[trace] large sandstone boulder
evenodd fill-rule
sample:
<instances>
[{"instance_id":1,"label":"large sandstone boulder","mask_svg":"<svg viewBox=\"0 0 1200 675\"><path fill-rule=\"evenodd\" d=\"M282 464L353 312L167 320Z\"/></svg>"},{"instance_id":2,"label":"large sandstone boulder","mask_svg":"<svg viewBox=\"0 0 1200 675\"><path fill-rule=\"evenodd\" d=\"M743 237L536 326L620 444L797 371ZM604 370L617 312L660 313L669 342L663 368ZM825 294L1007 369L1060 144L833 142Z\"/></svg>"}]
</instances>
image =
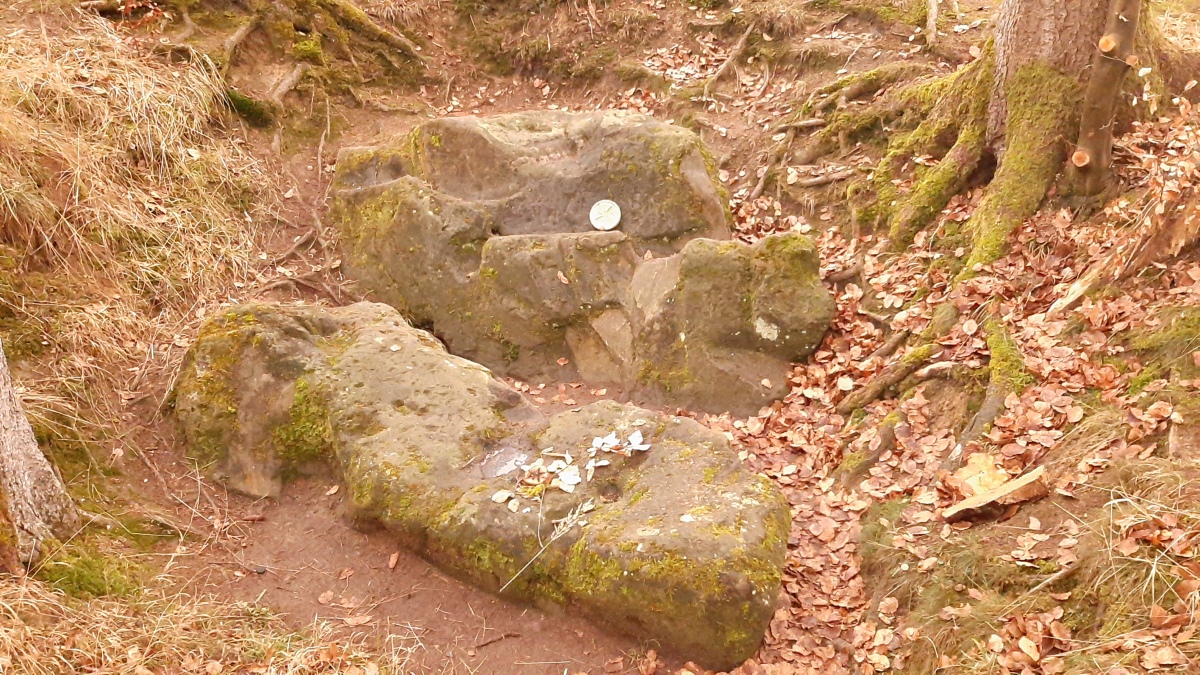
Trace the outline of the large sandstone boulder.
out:
<instances>
[{"instance_id":1,"label":"large sandstone boulder","mask_svg":"<svg viewBox=\"0 0 1200 675\"><path fill-rule=\"evenodd\" d=\"M833 299L819 282L816 249L800 234L777 235L770 246L729 242L728 216L710 157L695 133L645 117L614 112L575 114L539 112L480 118L447 118L420 125L401 147L349 148L339 155L332 214L346 248L348 270L370 291L446 341L451 350L506 374L529 379L581 378L596 384L617 384L654 400L716 412L749 414L784 394L788 367L815 349L834 313ZM602 197L616 200L624 215L618 231L598 232L589 226L588 208ZM715 291L723 306L714 309L701 288ZM649 297L654 310L638 304L638 297Z\"/></svg>"},{"instance_id":2,"label":"large sandstone boulder","mask_svg":"<svg viewBox=\"0 0 1200 675\"><path fill-rule=\"evenodd\" d=\"M332 460L344 478L357 516L383 522L409 547L460 578L510 598L582 612L600 625L656 641L665 649L714 669L730 669L754 653L772 616L779 589L791 512L772 483L743 469L724 436L694 422L611 402L600 402L547 419L483 366L451 355L430 334L410 327L394 308L364 302L346 308L243 306L207 321L188 357L174 393L175 410L194 459L232 488L257 496L277 496L288 476L317 461Z\"/></svg>"}]
</instances>

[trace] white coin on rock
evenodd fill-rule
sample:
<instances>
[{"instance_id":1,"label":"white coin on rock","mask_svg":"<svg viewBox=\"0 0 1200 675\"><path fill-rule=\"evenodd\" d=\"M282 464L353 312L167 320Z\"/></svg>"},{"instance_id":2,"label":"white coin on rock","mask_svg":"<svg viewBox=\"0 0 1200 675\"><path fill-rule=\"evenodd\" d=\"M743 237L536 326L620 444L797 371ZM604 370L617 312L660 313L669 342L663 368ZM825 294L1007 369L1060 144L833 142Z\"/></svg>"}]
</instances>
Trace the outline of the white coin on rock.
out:
<instances>
[{"instance_id":1,"label":"white coin on rock","mask_svg":"<svg viewBox=\"0 0 1200 675\"><path fill-rule=\"evenodd\" d=\"M621 211L619 205L613 201L605 199L597 202L592 206L590 213L590 221L595 229L603 231L609 231L614 229L619 225L621 218Z\"/></svg>"}]
</instances>

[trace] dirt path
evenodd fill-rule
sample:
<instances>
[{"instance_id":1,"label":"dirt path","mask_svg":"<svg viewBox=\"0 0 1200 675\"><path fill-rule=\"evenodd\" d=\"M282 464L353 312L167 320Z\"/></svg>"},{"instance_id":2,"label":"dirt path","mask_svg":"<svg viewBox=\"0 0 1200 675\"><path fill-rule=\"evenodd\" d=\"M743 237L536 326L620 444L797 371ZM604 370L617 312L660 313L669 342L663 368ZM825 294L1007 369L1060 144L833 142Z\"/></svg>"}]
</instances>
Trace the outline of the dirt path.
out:
<instances>
[{"instance_id":1,"label":"dirt path","mask_svg":"<svg viewBox=\"0 0 1200 675\"><path fill-rule=\"evenodd\" d=\"M607 663L643 649L635 640L605 635L581 618L515 605L447 577L428 563L400 547L386 530L360 531L339 514L346 497L343 489L328 495L333 483L329 478L303 478L290 485L278 502L266 504L233 501L229 512L244 511L260 521L246 523L245 536L227 552L217 546L183 566L183 573L224 599L237 602L256 601L280 613L297 629L321 620L333 623L339 636L370 641L386 649L408 651L412 673L481 673L537 675L626 671L604 669Z\"/></svg>"},{"instance_id":2,"label":"dirt path","mask_svg":"<svg viewBox=\"0 0 1200 675\"><path fill-rule=\"evenodd\" d=\"M303 477L288 485L279 501L258 501L221 492L219 487L195 479L179 448L157 452L151 459L160 467L174 496L164 495L181 523L190 518L182 503L199 504L190 526L200 531L215 513L220 533L201 543L198 537L188 538L185 550L196 555L182 557L172 573L193 591L214 594L226 601L252 603L271 608L297 629L328 621L341 641L365 642L377 649L405 652L412 673L546 675L635 672L637 660L655 645L605 633L581 617L510 603L450 577L402 547L388 531L368 523L360 528L345 515L346 492L332 475ZM624 398L617 390L596 390L573 383L554 383L539 387L518 384L547 415L607 397ZM196 485L202 485L206 496L196 497ZM139 467L128 465L129 473L140 476ZM164 498L153 494L152 500L161 504ZM659 659L663 666L678 664Z\"/></svg>"}]
</instances>

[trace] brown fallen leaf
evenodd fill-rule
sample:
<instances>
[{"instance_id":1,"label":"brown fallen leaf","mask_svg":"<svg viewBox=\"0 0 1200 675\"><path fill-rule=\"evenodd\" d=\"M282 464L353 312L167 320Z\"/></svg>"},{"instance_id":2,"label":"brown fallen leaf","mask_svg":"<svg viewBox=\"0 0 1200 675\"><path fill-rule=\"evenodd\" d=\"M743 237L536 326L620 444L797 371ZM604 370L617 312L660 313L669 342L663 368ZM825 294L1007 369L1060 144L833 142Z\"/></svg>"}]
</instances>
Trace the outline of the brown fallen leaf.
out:
<instances>
[{"instance_id":1,"label":"brown fallen leaf","mask_svg":"<svg viewBox=\"0 0 1200 675\"><path fill-rule=\"evenodd\" d=\"M1164 627L1171 616L1171 614L1157 604L1153 604L1150 610L1150 624L1152 628L1160 628Z\"/></svg>"},{"instance_id":2,"label":"brown fallen leaf","mask_svg":"<svg viewBox=\"0 0 1200 675\"><path fill-rule=\"evenodd\" d=\"M1036 643L1035 643L1026 636L1021 636L1018 641L1018 646L1020 650L1035 662L1040 661L1041 657L1040 651Z\"/></svg>"},{"instance_id":3,"label":"brown fallen leaf","mask_svg":"<svg viewBox=\"0 0 1200 675\"><path fill-rule=\"evenodd\" d=\"M339 491L340 487L339 485L334 485L328 489L325 493L326 496L331 496L335 494Z\"/></svg>"},{"instance_id":4,"label":"brown fallen leaf","mask_svg":"<svg viewBox=\"0 0 1200 675\"><path fill-rule=\"evenodd\" d=\"M1174 588L1175 593L1182 599L1186 600L1193 594L1200 590L1200 580L1186 580L1178 582Z\"/></svg>"},{"instance_id":5,"label":"brown fallen leaf","mask_svg":"<svg viewBox=\"0 0 1200 675\"><path fill-rule=\"evenodd\" d=\"M369 623L373 617L369 615L360 615L356 616L343 618L344 623L349 626L360 626Z\"/></svg>"},{"instance_id":6,"label":"brown fallen leaf","mask_svg":"<svg viewBox=\"0 0 1200 675\"><path fill-rule=\"evenodd\" d=\"M388 562L388 566L389 570L394 570L398 564L399 556L399 552L393 552L389 558Z\"/></svg>"},{"instance_id":7,"label":"brown fallen leaf","mask_svg":"<svg viewBox=\"0 0 1200 675\"><path fill-rule=\"evenodd\" d=\"M334 596L334 592L331 590L327 590L318 596L317 600L320 605L326 605L332 600Z\"/></svg>"},{"instance_id":8,"label":"brown fallen leaf","mask_svg":"<svg viewBox=\"0 0 1200 675\"><path fill-rule=\"evenodd\" d=\"M987 647L991 652L998 654L1003 653L1005 650L1004 640L997 634L993 634L988 638Z\"/></svg>"},{"instance_id":9,"label":"brown fallen leaf","mask_svg":"<svg viewBox=\"0 0 1200 675\"><path fill-rule=\"evenodd\" d=\"M338 580L345 580L354 574L354 569L346 567L342 569L339 573Z\"/></svg>"},{"instance_id":10,"label":"brown fallen leaf","mask_svg":"<svg viewBox=\"0 0 1200 675\"><path fill-rule=\"evenodd\" d=\"M1125 556L1131 556L1139 550L1139 544L1133 537L1128 537L1117 544L1114 548L1117 552Z\"/></svg>"},{"instance_id":11,"label":"brown fallen leaf","mask_svg":"<svg viewBox=\"0 0 1200 675\"><path fill-rule=\"evenodd\" d=\"M1140 661L1141 665L1148 670L1153 670L1167 666L1173 666L1184 665L1188 663L1187 657L1172 646L1168 645L1164 645L1152 650L1149 650L1142 655Z\"/></svg>"}]
</instances>

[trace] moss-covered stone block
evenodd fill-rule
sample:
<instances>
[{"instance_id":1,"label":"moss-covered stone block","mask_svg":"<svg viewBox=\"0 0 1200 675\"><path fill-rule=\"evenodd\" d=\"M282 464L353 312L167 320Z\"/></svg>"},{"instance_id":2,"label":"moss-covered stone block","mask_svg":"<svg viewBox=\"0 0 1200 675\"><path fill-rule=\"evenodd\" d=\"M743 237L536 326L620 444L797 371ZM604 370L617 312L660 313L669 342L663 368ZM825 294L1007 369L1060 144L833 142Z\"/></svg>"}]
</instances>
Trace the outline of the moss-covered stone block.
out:
<instances>
[{"instance_id":1,"label":"moss-covered stone block","mask_svg":"<svg viewBox=\"0 0 1200 675\"><path fill-rule=\"evenodd\" d=\"M193 456L207 460L210 473L235 489L259 496L276 496L289 473L316 459L334 462L344 479L354 516L382 522L406 545L457 577L511 599L547 606L570 607L608 628L657 641L664 650L724 671L754 654L771 619L780 585L791 511L773 483L745 471L724 436L694 421L604 401L545 419L519 394L478 364L450 355L430 334L412 328L394 309L380 304L363 303L341 308L242 306L209 320L191 351L175 392L177 415ZM553 485L525 485L521 468L538 460L570 457L583 479L571 493ZM607 453L595 450L594 439L614 433L623 441L640 432L649 449ZM607 460L588 472L587 459Z\"/></svg>"}]
</instances>

